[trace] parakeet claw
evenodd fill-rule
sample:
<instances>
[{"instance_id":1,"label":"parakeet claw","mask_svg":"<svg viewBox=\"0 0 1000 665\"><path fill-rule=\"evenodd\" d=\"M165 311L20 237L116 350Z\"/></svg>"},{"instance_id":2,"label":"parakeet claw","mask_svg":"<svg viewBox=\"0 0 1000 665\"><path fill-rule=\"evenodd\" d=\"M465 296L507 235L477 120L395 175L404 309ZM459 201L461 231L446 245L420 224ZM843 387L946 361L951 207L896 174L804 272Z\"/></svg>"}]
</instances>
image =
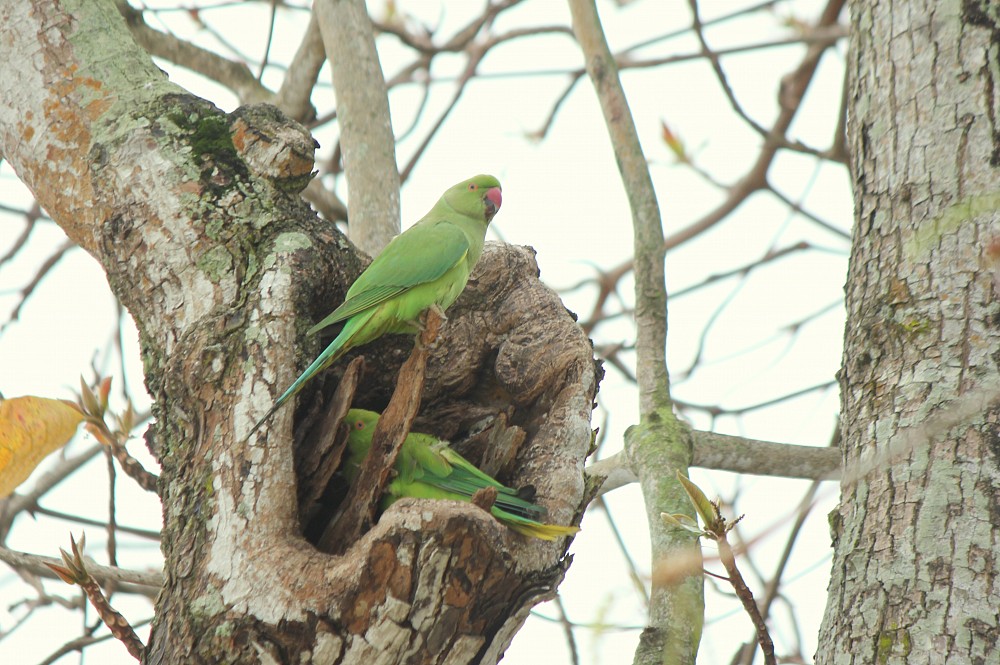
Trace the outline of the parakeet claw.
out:
<instances>
[{"instance_id":1,"label":"parakeet claw","mask_svg":"<svg viewBox=\"0 0 1000 665\"><path fill-rule=\"evenodd\" d=\"M435 312L440 319L442 323L446 323L448 319L444 309L436 302L431 305L429 309Z\"/></svg>"},{"instance_id":2,"label":"parakeet claw","mask_svg":"<svg viewBox=\"0 0 1000 665\"><path fill-rule=\"evenodd\" d=\"M416 334L424 333L427 329L427 324L426 324L428 313L432 310L436 313L441 323L445 323L448 319L444 311L437 303L434 303L422 313L418 319L409 321L408 323L413 329Z\"/></svg>"}]
</instances>

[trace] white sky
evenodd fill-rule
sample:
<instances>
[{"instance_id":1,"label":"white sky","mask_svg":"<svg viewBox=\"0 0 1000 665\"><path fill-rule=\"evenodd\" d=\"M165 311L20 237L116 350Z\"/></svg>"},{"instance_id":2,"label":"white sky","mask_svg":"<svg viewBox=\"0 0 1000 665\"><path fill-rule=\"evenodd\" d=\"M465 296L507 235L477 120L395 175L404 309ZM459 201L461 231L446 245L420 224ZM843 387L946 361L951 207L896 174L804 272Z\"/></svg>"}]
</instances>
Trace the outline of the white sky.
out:
<instances>
[{"instance_id":1,"label":"white sky","mask_svg":"<svg viewBox=\"0 0 1000 665\"><path fill-rule=\"evenodd\" d=\"M759 193L724 224L667 256L668 291L678 292L713 275L753 261L769 250L804 240L832 251L800 253L754 272L740 288L733 278L670 302L668 349L676 399L739 408L832 379L840 363L843 311L840 305L849 245L844 239L790 213L770 195ZM525 138L540 127L568 77L493 77L473 82L402 192L404 226L420 217L446 187L476 172L492 172L503 182L504 204L492 226L508 242L534 246L545 283L560 290L592 275L594 265L609 268L632 256L630 216L590 81L581 81L560 111L550 135L540 143ZM723 194L674 161L659 136L661 118L680 135L701 166L726 183L741 177L755 158L760 138L736 120L706 62L696 62L622 74L651 169L667 234L682 228L719 203ZM116 311L102 273L86 253L73 249L22 309L19 320L0 329L0 392L9 397L25 394L67 398L93 361L121 387L122 374L109 343ZM608 625L605 631L576 630L581 663L630 663L639 633L645 615L602 512L592 510L572 547L574 562L560 593L572 621ZM825 601L830 541L825 516L835 505L838 488L830 484L800 538L784 586L800 620L801 635L792 634L786 605L776 603L772 628L779 655L800 638L810 659ZM746 538L766 534L754 547L754 561L767 576L784 546L783 532L807 486L806 482L698 471L693 476L709 494L731 499L738 486ZM799 444L826 446L838 407L838 394L833 388L766 409L715 421L717 431ZM773 166L770 181L786 195L846 232L850 228L852 204L846 170L785 154ZM798 63L803 47L786 47L722 60L745 110L765 126L775 118L778 80ZM616 50L691 23L687 3L640 0L619 11L599 2L608 38ZM824 150L829 146L841 94L842 51L828 54L793 127L793 136ZM0 663L34 663L79 633L79 613L48 607L0 644ZM490 54L480 71L492 74L576 68L582 61L571 39L559 35L519 41ZM736 603L712 591L711 581L700 663L728 663L737 643L752 636L752 627ZM774 16L763 14L706 32L713 47L736 46L789 35L781 17L815 20L822 3L810 0L780 4ZM19 300L19 291L64 236L52 223L40 223L16 260L0 266L0 325ZM637 419L635 388L608 366L594 423L607 427L606 455L620 449L623 430ZM105 519L108 485L100 458L43 502L46 507ZM269 19L264 4L248 4L235 10L204 11L201 16L254 60L262 51ZM533 618L515 640L503 663L570 662L560 625ZM649 571L648 536L638 487L614 491L607 499L622 536L641 573ZM53 556L81 526L42 517L33 522L22 516L7 545ZM450 34L479 3L397 0L399 7ZM122 479L118 485L118 519L121 524L157 528L159 504ZM561 2L534 0L501 16L496 31L532 24L569 24L568 10ZM288 62L308 19L305 12L281 12L270 60ZM9 607L27 592L15 575L0 572L0 631L9 629L24 610ZM161 61L173 80L230 111L236 102L227 92ZM119 563L132 567L158 566L157 545L125 539ZM219 44L181 12L162 16L177 35L216 49ZM6 163L0 165L0 203L26 208L31 202ZM391 95L396 131L408 128L418 89L411 85ZM632 321L621 318L595 330L597 343L633 341ZM642 57L696 52L698 44L688 35L640 51ZM730 297L703 344L706 363L690 380L680 381L696 352L706 323ZM133 389L142 382L134 331L124 334L130 362L124 377ZM380 40L387 78L402 65L405 54L390 37ZM116 596L113 603L134 622L152 615L147 602ZM89 662L135 662L114 642L88 653ZM0 256L24 227L20 217L1 214ZM568 307L586 317L593 299L593 288L564 295ZM703 0L703 20L755 2ZM451 85L436 85L421 127L451 98ZM102 530L88 528L88 553L102 561L105 542ZM783 328L820 310L827 310L790 339ZM407 162L423 132L398 145L398 163ZM314 102L329 107L329 75L325 69ZM460 70L460 58L436 65L435 78ZM317 133L325 159L335 139L326 127ZM263 81L277 90L281 72L269 69ZM82 434L68 448L72 454L93 443ZM713 423L695 411L691 423L704 430ZM45 588L69 597L70 589L48 581ZM538 606L537 613L553 618L558 613L553 605ZM755 593L762 587L750 569L743 571ZM369 5L377 16L384 3L372 0ZM622 292L631 301L631 281Z\"/></svg>"}]
</instances>

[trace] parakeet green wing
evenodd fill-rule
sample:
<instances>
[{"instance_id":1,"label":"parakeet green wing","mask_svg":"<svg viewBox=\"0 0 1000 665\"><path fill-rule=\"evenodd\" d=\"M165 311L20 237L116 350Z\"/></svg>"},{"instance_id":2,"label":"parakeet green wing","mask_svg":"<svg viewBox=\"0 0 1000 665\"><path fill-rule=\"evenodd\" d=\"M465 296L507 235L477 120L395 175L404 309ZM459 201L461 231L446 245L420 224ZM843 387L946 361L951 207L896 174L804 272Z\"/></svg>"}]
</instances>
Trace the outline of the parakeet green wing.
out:
<instances>
[{"instance_id":1,"label":"parakeet green wing","mask_svg":"<svg viewBox=\"0 0 1000 665\"><path fill-rule=\"evenodd\" d=\"M310 329L307 334L313 335L320 330L397 296L416 285L431 282L439 278L466 258L470 247L467 235L446 219L424 220L404 234L396 237L358 278L346 294L346 300L329 315Z\"/></svg>"},{"instance_id":2,"label":"parakeet green wing","mask_svg":"<svg viewBox=\"0 0 1000 665\"><path fill-rule=\"evenodd\" d=\"M470 273L481 256L487 227L502 204L500 183L495 177L481 174L454 185L445 192L431 210L418 222L392 241L348 289L345 302L307 332L312 334L333 323L346 322L341 331L275 402L265 415L251 428L246 440L278 409L295 395L311 379L353 348L372 341L385 334L418 332L420 315L429 308L435 307L442 311L455 302L466 285Z\"/></svg>"},{"instance_id":3,"label":"parakeet green wing","mask_svg":"<svg viewBox=\"0 0 1000 665\"><path fill-rule=\"evenodd\" d=\"M504 485L478 469L445 443L427 434L410 433L404 442L394 468L397 475L386 488L385 506L403 497L470 501L477 492L488 487L495 489L497 496L490 511L493 516L516 531L525 535L550 540L575 533L580 529L576 527L540 523L536 520L545 514L544 508L525 499L514 489ZM377 413L353 408L346 416L350 429L348 439L348 454L343 470L349 482L353 482L363 460L370 450L373 431L379 417Z\"/></svg>"},{"instance_id":4,"label":"parakeet green wing","mask_svg":"<svg viewBox=\"0 0 1000 665\"><path fill-rule=\"evenodd\" d=\"M517 490L503 485L476 467L450 447L444 446L440 450L441 456L450 463L452 473L436 482L440 487L472 497L478 490L488 486L497 489L496 505L509 512L528 518L542 518L546 512L541 507L521 497Z\"/></svg>"}]
</instances>

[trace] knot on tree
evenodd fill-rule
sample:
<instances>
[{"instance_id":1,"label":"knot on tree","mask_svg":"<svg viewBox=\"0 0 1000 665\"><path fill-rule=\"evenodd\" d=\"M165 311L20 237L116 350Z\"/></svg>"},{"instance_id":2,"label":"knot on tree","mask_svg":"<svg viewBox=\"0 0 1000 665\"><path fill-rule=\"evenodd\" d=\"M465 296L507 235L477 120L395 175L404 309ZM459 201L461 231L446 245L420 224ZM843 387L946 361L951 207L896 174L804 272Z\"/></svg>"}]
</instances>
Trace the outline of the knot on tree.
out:
<instances>
[{"instance_id":1,"label":"knot on tree","mask_svg":"<svg viewBox=\"0 0 1000 665\"><path fill-rule=\"evenodd\" d=\"M231 137L234 148L250 169L256 174L266 178L288 192L298 192L304 189L313 176L314 154L318 144L307 129L298 122L287 117L276 107L270 104L256 104L239 107L229 115Z\"/></svg>"}]
</instances>

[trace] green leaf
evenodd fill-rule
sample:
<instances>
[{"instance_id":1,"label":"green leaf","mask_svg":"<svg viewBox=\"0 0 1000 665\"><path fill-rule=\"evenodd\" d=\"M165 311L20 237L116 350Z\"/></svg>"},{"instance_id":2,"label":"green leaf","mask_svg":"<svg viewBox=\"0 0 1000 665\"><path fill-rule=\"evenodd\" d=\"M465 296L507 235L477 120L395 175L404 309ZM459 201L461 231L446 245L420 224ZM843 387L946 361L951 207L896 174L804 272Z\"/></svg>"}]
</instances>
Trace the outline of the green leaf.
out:
<instances>
[{"instance_id":1,"label":"green leaf","mask_svg":"<svg viewBox=\"0 0 1000 665\"><path fill-rule=\"evenodd\" d=\"M705 495L699 487L682 474L677 470L676 475L683 487L699 516L706 527L710 527L717 521L718 515L718 511L716 507Z\"/></svg>"},{"instance_id":2,"label":"green leaf","mask_svg":"<svg viewBox=\"0 0 1000 665\"><path fill-rule=\"evenodd\" d=\"M677 514L661 513L661 518L666 525L673 527L682 529L699 536L704 535L704 530L698 526L697 522L688 515L682 514Z\"/></svg>"}]
</instances>

